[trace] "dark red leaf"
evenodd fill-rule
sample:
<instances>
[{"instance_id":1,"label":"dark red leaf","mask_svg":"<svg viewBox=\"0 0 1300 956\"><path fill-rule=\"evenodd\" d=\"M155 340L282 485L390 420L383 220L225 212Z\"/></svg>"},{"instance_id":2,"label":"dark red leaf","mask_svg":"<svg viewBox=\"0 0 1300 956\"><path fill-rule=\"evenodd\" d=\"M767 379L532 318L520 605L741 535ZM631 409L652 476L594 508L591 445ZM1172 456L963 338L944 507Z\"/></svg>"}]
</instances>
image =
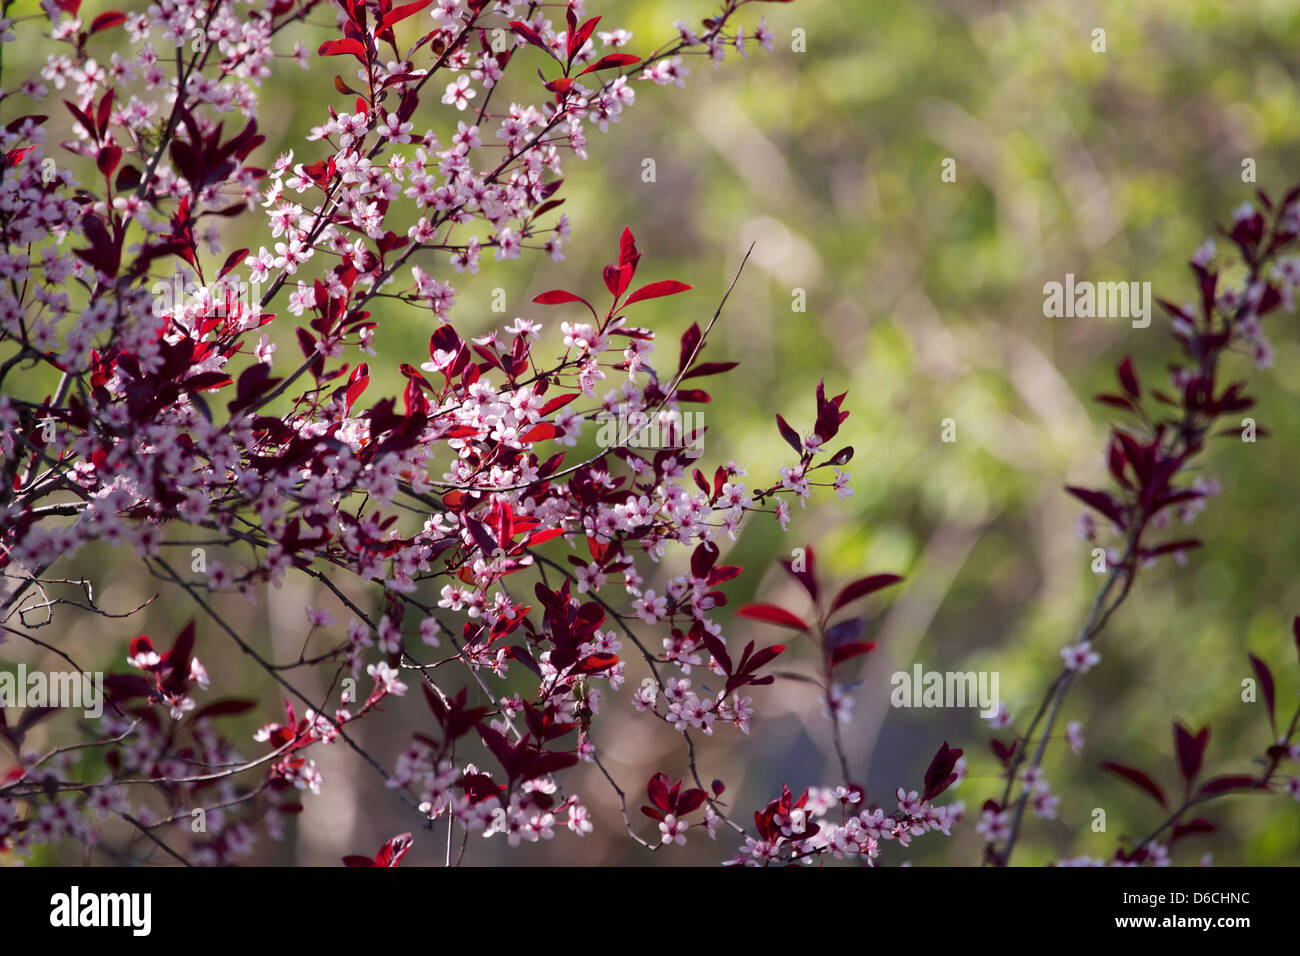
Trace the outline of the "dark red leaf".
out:
<instances>
[{"instance_id":1,"label":"dark red leaf","mask_svg":"<svg viewBox=\"0 0 1300 956\"><path fill-rule=\"evenodd\" d=\"M922 800L930 801L941 794L958 778L954 771L957 761L963 756L963 749L950 748L946 740L933 758L924 776L924 788Z\"/></svg>"},{"instance_id":2,"label":"dark red leaf","mask_svg":"<svg viewBox=\"0 0 1300 956\"><path fill-rule=\"evenodd\" d=\"M886 573L873 575L856 580L845 587L834 600L831 608L832 612L855 600L902 581L902 576Z\"/></svg>"},{"instance_id":3,"label":"dark red leaf","mask_svg":"<svg viewBox=\"0 0 1300 956\"><path fill-rule=\"evenodd\" d=\"M1197 539L1185 539L1167 543L1148 550L1146 554L1151 557L1159 556L1164 554L1189 550L1203 546L1203 543Z\"/></svg>"},{"instance_id":4,"label":"dark red leaf","mask_svg":"<svg viewBox=\"0 0 1300 956\"><path fill-rule=\"evenodd\" d=\"M700 363L687 372L682 376L682 380L688 379L694 377L704 376L723 373L736 367L741 363L732 361L733 362L716 362Z\"/></svg>"},{"instance_id":5,"label":"dark red leaf","mask_svg":"<svg viewBox=\"0 0 1300 956\"><path fill-rule=\"evenodd\" d=\"M574 766L580 761L577 753L548 751L537 754L530 759L521 771L519 777L520 781L526 781L550 774Z\"/></svg>"},{"instance_id":6,"label":"dark red leaf","mask_svg":"<svg viewBox=\"0 0 1300 956\"><path fill-rule=\"evenodd\" d=\"M675 814L680 817L693 812L703 805L707 797L703 790L696 788L692 788L682 793L676 801Z\"/></svg>"},{"instance_id":7,"label":"dark red leaf","mask_svg":"<svg viewBox=\"0 0 1300 956\"><path fill-rule=\"evenodd\" d=\"M527 547L534 547L561 535L565 532L563 528L553 528L531 533L525 539L523 544Z\"/></svg>"},{"instance_id":8,"label":"dark red leaf","mask_svg":"<svg viewBox=\"0 0 1300 956\"><path fill-rule=\"evenodd\" d=\"M1125 357L1118 367L1118 378L1122 387L1127 394L1135 399L1140 397L1141 392L1139 382L1133 367L1131 358Z\"/></svg>"},{"instance_id":9,"label":"dark red leaf","mask_svg":"<svg viewBox=\"0 0 1300 956\"><path fill-rule=\"evenodd\" d=\"M558 395L549 400L541 409L539 414L544 417L563 407L577 398L580 393L575 392Z\"/></svg>"},{"instance_id":10,"label":"dark red leaf","mask_svg":"<svg viewBox=\"0 0 1300 956\"><path fill-rule=\"evenodd\" d=\"M225 261L218 275L218 279L222 278L228 274L235 268L248 256L249 250L246 248L236 250L229 255Z\"/></svg>"},{"instance_id":11,"label":"dark red leaf","mask_svg":"<svg viewBox=\"0 0 1300 956\"><path fill-rule=\"evenodd\" d=\"M1134 768L1111 762L1104 762L1101 766L1105 769L1122 777L1144 790L1163 806L1167 806L1166 798L1161 789L1146 773Z\"/></svg>"},{"instance_id":12,"label":"dark red leaf","mask_svg":"<svg viewBox=\"0 0 1300 956\"><path fill-rule=\"evenodd\" d=\"M658 772L650 780L647 785L647 795L653 805L665 813L671 812L671 805L669 801L669 792L670 780L664 772Z\"/></svg>"},{"instance_id":13,"label":"dark red leaf","mask_svg":"<svg viewBox=\"0 0 1300 956\"><path fill-rule=\"evenodd\" d=\"M529 43L537 47L559 62L558 58L537 32L521 21L509 21L510 28L518 35L522 37Z\"/></svg>"},{"instance_id":14,"label":"dark red leaf","mask_svg":"<svg viewBox=\"0 0 1300 956\"><path fill-rule=\"evenodd\" d=\"M780 433L783 438L799 456L803 454L803 443L797 432L792 428L780 414L776 414L776 419Z\"/></svg>"},{"instance_id":15,"label":"dark red leaf","mask_svg":"<svg viewBox=\"0 0 1300 956\"><path fill-rule=\"evenodd\" d=\"M786 571L800 583L814 601L819 600L820 588L815 576L815 553L812 545L806 545L803 549L802 568L796 571L793 558L789 560L783 559L779 562Z\"/></svg>"},{"instance_id":16,"label":"dark red leaf","mask_svg":"<svg viewBox=\"0 0 1300 956\"><path fill-rule=\"evenodd\" d=\"M1257 784L1256 778L1248 775L1227 775L1213 778L1201 786L1198 791L1199 796L1211 796L1237 789L1245 789L1254 788Z\"/></svg>"},{"instance_id":17,"label":"dark red leaf","mask_svg":"<svg viewBox=\"0 0 1300 956\"><path fill-rule=\"evenodd\" d=\"M1262 694L1267 708L1270 726L1274 727L1275 699L1275 683L1269 667L1260 659L1252 653L1248 657L1257 676Z\"/></svg>"},{"instance_id":18,"label":"dark red leaf","mask_svg":"<svg viewBox=\"0 0 1300 956\"><path fill-rule=\"evenodd\" d=\"M631 266L634 272L641 255L636 246L634 236L626 226L620 238L619 267Z\"/></svg>"},{"instance_id":19,"label":"dark red leaf","mask_svg":"<svg viewBox=\"0 0 1300 956\"><path fill-rule=\"evenodd\" d=\"M394 837L384 844L375 859L375 865L383 867L395 867L409 849L413 842L412 834L408 832Z\"/></svg>"},{"instance_id":20,"label":"dark red leaf","mask_svg":"<svg viewBox=\"0 0 1300 956\"><path fill-rule=\"evenodd\" d=\"M532 301L537 304L548 305L554 305L575 302L580 302L592 312L594 317L596 314L594 308L582 297L568 291L556 289L545 292L534 297Z\"/></svg>"},{"instance_id":21,"label":"dark red leaf","mask_svg":"<svg viewBox=\"0 0 1300 956\"><path fill-rule=\"evenodd\" d=\"M376 33L382 32L400 21L409 17L422 10L430 4L433 0L414 0L414 1L395 8L385 15L376 29Z\"/></svg>"},{"instance_id":22,"label":"dark red leaf","mask_svg":"<svg viewBox=\"0 0 1300 956\"><path fill-rule=\"evenodd\" d=\"M1175 721L1174 728L1175 751L1182 775L1189 782L1199 774L1202 764L1204 752L1208 742L1210 730L1205 726L1194 736L1179 723Z\"/></svg>"},{"instance_id":23,"label":"dark red leaf","mask_svg":"<svg viewBox=\"0 0 1300 956\"><path fill-rule=\"evenodd\" d=\"M352 38L324 41L318 49L318 56L332 56L344 54L351 54L364 64L366 57L366 49L359 40Z\"/></svg>"},{"instance_id":24,"label":"dark red leaf","mask_svg":"<svg viewBox=\"0 0 1300 956\"><path fill-rule=\"evenodd\" d=\"M1218 827L1212 822L1203 818L1195 818L1173 828L1169 841L1171 845L1178 840L1191 835L1213 833Z\"/></svg>"},{"instance_id":25,"label":"dark red leaf","mask_svg":"<svg viewBox=\"0 0 1300 956\"><path fill-rule=\"evenodd\" d=\"M702 338L702 334L697 323L693 323L684 333L681 338L679 365L679 372L685 371L695 356L700 342Z\"/></svg>"},{"instance_id":26,"label":"dark red leaf","mask_svg":"<svg viewBox=\"0 0 1300 956\"><path fill-rule=\"evenodd\" d=\"M101 98L96 108L96 121L98 128L98 138L102 138L107 130L115 97L115 92L113 88L109 88Z\"/></svg>"},{"instance_id":27,"label":"dark red leaf","mask_svg":"<svg viewBox=\"0 0 1300 956\"><path fill-rule=\"evenodd\" d=\"M692 577L702 580L707 580L712 569L720 553L720 549L715 543L706 541L701 543L693 550L690 564ZM706 484L705 490L707 494L708 489Z\"/></svg>"},{"instance_id":28,"label":"dark red leaf","mask_svg":"<svg viewBox=\"0 0 1300 956\"><path fill-rule=\"evenodd\" d=\"M674 280L663 280L646 285L632 293L622 305L627 306L641 301L678 294L690 290L693 286Z\"/></svg>"},{"instance_id":29,"label":"dark red leaf","mask_svg":"<svg viewBox=\"0 0 1300 956\"><path fill-rule=\"evenodd\" d=\"M609 653L589 655L578 662L573 669L578 673L596 673L614 666L618 663L619 658L615 654Z\"/></svg>"},{"instance_id":30,"label":"dark red leaf","mask_svg":"<svg viewBox=\"0 0 1300 956\"><path fill-rule=\"evenodd\" d=\"M616 53L607 55L580 72L579 76L592 72L605 69L630 65L639 62L640 58L634 55Z\"/></svg>"},{"instance_id":31,"label":"dark red leaf","mask_svg":"<svg viewBox=\"0 0 1300 956\"><path fill-rule=\"evenodd\" d=\"M781 607L766 603L757 603L743 606L736 611L738 616L807 632L810 628L802 619Z\"/></svg>"},{"instance_id":32,"label":"dark red leaf","mask_svg":"<svg viewBox=\"0 0 1300 956\"><path fill-rule=\"evenodd\" d=\"M123 24L126 20L125 14L115 11L109 11L96 16L89 27L88 35L93 35L102 30Z\"/></svg>"},{"instance_id":33,"label":"dark red leaf","mask_svg":"<svg viewBox=\"0 0 1300 956\"><path fill-rule=\"evenodd\" d=\"M1120 509L1111 496L1103 492L1086 489L1067 485L1066 490L1089 506L1097 510L1116 524L1120 523Z\"/></svg>"},{"instance_id":34,"label":"dark red leaf","mask_svg":"<svg viewBox=\"0 0 1300 956\"><path fill-rule=\"evenodd\" d=\"M518 441L522 444L529 444L554 439L557 433L554 424L547 422L541 422L530 429L519 437Z\"/></svg>"},{"instance_id":35,"label":"dark red leaf","mask_svg":"<svg viewBox=\"0 0 1300 956\"><path fill-rule=\"evenodd\" d=\"M833 651L831 657L832 666L837 666L845 661L869 652L876 648L876 642L847 642L836 647Z\"/></svg>"},{"instance_id":36,"label":"dark red leaf","mask_svg":"<svg viewBox=\"0 0 1300 956\"><path fill-rule=\"evenodd\" d=\"M98 152L96 158L96 165L102 175L111 176L118 166L122 153L121 148L114 144L109 144L102 147Z\"/></svg>"}]
</instances>

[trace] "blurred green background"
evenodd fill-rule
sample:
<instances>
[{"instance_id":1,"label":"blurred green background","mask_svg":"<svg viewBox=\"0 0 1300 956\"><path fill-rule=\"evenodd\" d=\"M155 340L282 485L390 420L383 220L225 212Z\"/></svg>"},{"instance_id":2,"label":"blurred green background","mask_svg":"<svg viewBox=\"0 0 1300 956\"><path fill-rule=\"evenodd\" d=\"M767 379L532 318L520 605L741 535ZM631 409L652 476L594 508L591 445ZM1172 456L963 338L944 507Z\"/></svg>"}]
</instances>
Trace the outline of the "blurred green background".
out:
<instances>
[{"instance_id":1,"label":"blurred green background","mask_svg":"<svg viewBox=\"0 0 1300 956\"><path fill-rule=\"evenodd\" d=\"M860 663L846 740L855 774L888 807L894 787L915 788L940 741L967 748L970 775L952 794L969 812L952 839L922 836L905 855L919 863L978 863L978 806L1000 792L987 725L971 711L890 709L889 674L899 669L999 671L1002 697L1023 728L1099 584L1073 526L1080 509L1061 486L1103 483L1105 415L1088 397L1111 386L1117 361L1131 354L1146 383L1160 382L1173 348L1161 316L1141 330L1120 319L1044 319L1042 285L1065 277L1152 282L1155 294L1179 303L1192 297L1186 258L1256 187L1241 180L1243 159L1254 159L1260 187L1277 195L1298 177L1300 6L1284 0L1009 3L992 0L804 0L748 6L739 23L766 15L776 49L718 67L692 57L686 91L637 84L637 102L605 136L592 131L589 162L568 161L564 193L574 235L563 264L532 255L461 278L453 321L464 336L527 314L554 326L568 314L527 304L532 295L556 286L594 293L625 224L643 248L641 276L689 281L694 292L644 305L638 318L661 333L657 356L676 356L676 338L692 321L706 322L750 243L756 251L710 339L708 359L742 361L741 370L707 381L705 462L742 461L755 486L790 458L772 420L776 411L807 432L817 379L849 395L842 441L856 447L851 500L822 490L786 533L760 515L722 557L749 572L727 587L733 606L759 597L803 612L806 600L774 563L796 545L814 544L823 580L894 570L908 581L869 606L878 651ZM1245 772L1270 741L1262 705L1240 701L1248 649L1270 662L1279 681L1279 711L1291 714L1300 678L1288 624L1300 607L1293 439L1300 431L1294 317L1280 313L1272 322L1277 366L1256 378L1254 417L1275 436L1256 444L1220 439L1202 464L1224 487L1191 531L1208 542L1182 569L1167 561L1144 575L1098 645L1103 662L1075 686L1059 723L1082 721L1087 744L1078 758L1062 743L1048 751L1047 777L1061 797L1057 820L1028 819L1015 862L1036 865L1071 855L1110 856L1122 835L1143 836L1159 822L1148 799L1097 767L1110 758L1141 766L1175 791L1171 720L1212 725L1207 772ZM759 716L748 739L725 727L700 746L701 774L725 779L739 820L781 791L837 782L821 705L807 685L783 682L755 693ZM258 862L329 864L411 827L408 813L352 754L338 746L318 755L327 781L282 844L260 843ZM502 841L473 840L466 862L705 864L732 853L727 832L649 857L624 837L614 795L589 765L568 777L595 815L597 831L507 851ZM1177 862L1280 864L1300 860L1300 807L1284 798L1235 797L1209 808L1222 831L1183 843ZM632 714L623 693L598 714L592 735L635 808L651 772L687 770L676 736ZM300 142L337 96L319 59L308 74L286 59L263 92L264 165ZM381 305L370 396L398 389L397 363L424 360L429 318ZM708 15L710 3L592 0L586 10L633 31L630 52L647 51L672 35L671 21ZM295 654L305 630L302 605L318 597L289 585L253 609L232 610L267 647ZM426 713L417 693L356 730L388 767ZM269 684L201 625L199 654L213 673L272 696ZM95 620L67 636L102 666L118 666L136 622L113 634ZM89 550L81 560L122 606L153 589ZM192 613L179 596L148 617L159 633L170 633ZM418 832L409 862L441 863L442 835ZM727 633L768 644L786 634L738 620ZM332 29L323 14L297 34L313 49ZM248 216L224 248L263 244ZM415 122L445 128L446 110L430 101ZM6 47L5 84L31 51ZM280 322L281 359L292 360L291 316ZM811 669L815 655L795 640L787 656ZM508 314L491 312L492 289L506 289ZM245 733L267 718L264 711L228 725ZM1093 808L1107 810L1108 832L1090 831ZM939 441L944 418L956 421L957 442ZM956 160L956 183L940 181L944 159ZM643 159L656 160L656 182L641 181ZM1093 30L1105 30L1106 53L1093 52ZM792 50L792 31L805 31L806 52ZM1241 359L1226 378L1255 375ZM790 308L801 288L808 311ZM29 654L10 642L5 659Z\"/></svg>"}]
</instances>

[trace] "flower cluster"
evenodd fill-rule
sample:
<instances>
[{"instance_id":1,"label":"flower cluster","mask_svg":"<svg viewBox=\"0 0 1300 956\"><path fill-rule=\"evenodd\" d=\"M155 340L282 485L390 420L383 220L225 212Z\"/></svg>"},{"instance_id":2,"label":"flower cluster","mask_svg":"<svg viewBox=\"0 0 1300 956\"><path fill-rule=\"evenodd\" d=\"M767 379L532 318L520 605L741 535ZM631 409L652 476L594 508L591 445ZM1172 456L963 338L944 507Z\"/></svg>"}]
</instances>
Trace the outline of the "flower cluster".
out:
<instances>
[{"instance_id":1,"label":"flower cluster","mask_svg":"<svg viewBox=\"0 0 1300 956\"><path fill-rule=\"evenodd\" d=\"M202 611L161 654L146 634L128 642L125 672L108 675L103 723L87 750L104 749L109 771L96 780L62 748L41 756L22 747L41 710L2 730L21 760L0 781L0 848L22 852L67 837L98 843L98 818L115 813L179 857L167 840L194 818L193 858L222 864L250 852L260 828L278 838L284 817L326 786L312 750L348 745L420 816L516 843L593 829L586 806L555 780L561 770L599 757L590 730L629 678L625 640L648 674L627 703L683 734L730 725L746 733L778 646L730 651L719 613L739 568L717 561L747 515L765 513L787 525L790 497L807 498L817 484L847 495L850 448L828 451L848 412L818 384L815 425L804 437L777 416L796 459L764 486L733 461L707 472L681 451L698 440L680 406L711 399L698 382L737 364L701 359L714 321L686 329L675 367L655 358L656 333L632 322L638 303L691 291L675 279L635 282L643 255L627 229L602 277L608 304L559 289L535 297L535 306L566 308L557 355L534 315L466 340L452 323L456 275L475 275L485 254L510 261L533 249L558 260L572 237L569 219L557 213L567 157L585 158L588 129L615 125L641 85L683 85L687 58L772 46L767 26L733 23L747 0L725 0L722 10L641 57L632 36L569 2L554 22L541 5L479 0L339 0L336 37L311 50L292 38L295 27L332 9L320 0L181 0L82 19L78 0L46 0L43 17L15 23L4 39L42 31L55 52L5 99L62 100L60 107L20 116L2 129L0 339L2 343L0 565L14 585L4 598L5 631L29 639L29 596L57 585L48 572L94 543L118 547ZM225 596L279 587L292 574L332 593L342 612L307 607L308 632L297 660L267 658L220 613ZM333 102L302 145L261 162L258 93L284 60L309 70L342 64ZM214 725L261 707L254 699L213 697L194 649L199 635L236 646L281 687L284 714L255 733L261 753L243 757ZM367 397L383 305L432 313L427 363L400 365L401 396ZM381 766L354 739L349 727L415 682L433 714L392 769ZM671 439L657 451L627 442L565 462L600 414L657 423ZM226 252L220 223L240 217L260 219L263 242ZM684 546L690 567L657 589L645 587L645 566ZM333 676L324 700L303 692L293 671L313 667ZM532 697L500 690L519 667L537 679ZM693 667L725 678L720 693L692 690ZM104 37L121 29L131 49L95 59ZM371 864L396 864L411 842L395 837ZM665 631L661 651L631 629L636 619ZM668 842L681 842L683 805L662 821ZM903 828L939 826L944 816L927 807ZM59 377L52 395L32 391L42 368ZM283 366L286 341L302 354Z\"/></svg>"}]
</instances>

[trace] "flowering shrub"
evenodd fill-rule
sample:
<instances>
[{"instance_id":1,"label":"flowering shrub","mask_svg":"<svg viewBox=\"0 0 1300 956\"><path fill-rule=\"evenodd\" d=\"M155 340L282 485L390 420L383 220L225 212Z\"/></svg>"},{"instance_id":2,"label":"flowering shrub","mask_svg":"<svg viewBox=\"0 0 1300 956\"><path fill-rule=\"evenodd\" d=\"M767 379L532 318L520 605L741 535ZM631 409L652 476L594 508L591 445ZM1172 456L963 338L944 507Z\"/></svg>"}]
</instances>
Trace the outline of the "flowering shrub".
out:
<instances>
[{"instance_id":1,"label":"flowering shrub","mask_svg":"<svg viewBox=\"0 0 1300 956\"><path fill-rule=\"evenodd\" d=\"M585 158L587 130L615 126L641 86L683 85L687 59L771 46L764 20L740 23L751 0L735 0L649 53L576 1L561 5L492 0L171 2L84 19L77 0L45 0L42 15L0 21L4 42L42 38L54 46L43 69L4 94L44 104L3 126L0 352L0 567L4 570L3 633L79 663L36 634L62 602L106 615L87 586L84 602L50 595L83 585L51 572L92 542L117 547L195 608L195 618L167 639L118 632L125 668L104 678L106 708L77 741L39 754L23 747L31 728L56 712L40 704L0 731L18 759L0 778L0 850L19 854L68 838L101 845L105 820L116 815L179 862L232 863L323 788L319 749L347 746L408 806L414 829L438 832L450 863L464 858L470 833L516 843L592 832L591 801L616 800L630 838L649 850L672 849L703 829L739 864L878 857L883 843L953 829L963 806L935 803L965 772L961 749L938 745L918 785L882 807L868 798L839 736L851 702L839 670L871 650L863 617L834 617L900 577L873 573L824 596L810 546L784 565L817 608L812 616L763 602L742 607L736 616L789 628L817 646L817 676L780 668L784 645L761 646L723 618L724 585L742 571L719 560L746 518L787 523L817 485L847 496L852 448L834 442L850 410L820 382L802 431L775 415L792 458L757 481L736 461L703 466L681 407L711 400L699 381L737 364L703 357L727 296L662 359L652 329L633 324L639 303L691 291L684 282L649 275L632 230L608 235L612 261L583 290L543 292L529 315L467 341L452 324L456 274L474 276L484 255L507 261L538 250L560 260L571 235L560 179L568 154ZM1008 862L1026 804L1048 812L1043 751L1072 677L1098 662L1093 642L1145 563L1192 548L1193 541L1146 542L1174 509L1194 511L1209 489L1175 483L1219 416L1246 406L1239 385L1216 391L1217 355L1243 342L1265 355L1257 320L1293 295L1296 197L1240 216L1231 235L1250 269L1241 291L1218 290L1208 254L1197 259L1204 314L1170 308L1190 365L1174 373L1176 422L1115 431L1109 455L1117 492L1074 490L1120 537L1098 603L1029 729L995 748L1004 765L1007 792L982 808L988 862ZM814 685L827 708L842 780L783 790L747 821L696 764L695 735L746 735L764 688L780 678ZM338 30L314 50L297 40L290 57L302 68L332 74L336 95L297 154L262 159L256 96L306 19L334 13ZM271 658L226 619L223 602L294 575L330 592L334 606L307 608L308 636L296 660ZM628 790L605 767L596 739L601 709L629 706L680 734L684 778L661 772ZM431 313L427 363L400 365L402 396L368 395L379 299ZM415 684L430 711L393 767L381 764L355 737L351 726ZM282 688L283 705L219 693L199 658L235 646ZM1150 838L1117 858L1154 861L1178 838L1208 827L1185 812L1246 782L1232 776L1203 783ZM570 460L587 425L601 415L653 425L666 439L650 450L629 439ZM264 216L265 241L224 254L222 222ZM395 866L418 838L404 832L347 865ZM225 717L262 714L253 758L221 731ZM1268 751L1270 766L1248 786L1270 788L1281 761L1295 758L1296 720ZM1191 787L1208 737L1179 729L1178 761ZM586 760L610 785L601 795L574 792L565 771ZM1141 415L1138 375L1126 361L1111 404ZM676 551L684 567L658 594L641 574ZM101 35L121 30L134 51L96 62ZM275 331L289 323L300 354L277 367ZM315 669L329 690L313 697L295 676ZM647 825L628 810L628 795L645 787ZM529 695L502 689L521 669L532 675ZM537 318L560 308L562 343ZM209 547L248 556L241 564L206 558ZM1142 772L1112 767L1167 802ZM39 389L47 365L58 381L49 395Z\"/></svg>"},{"instance_id":2,"label":"flowering shrub","mask_svg":"<svg viewBox=\"0 0 1300 956\"><path fill-rule=\"evenodd\" d=\"M1167 532L1175 517L1190 523L1218 487L1199 476L1188 480L1187 474L1224 416L1252 407L1243 382L1220 385L1220 361L1229 350L1245 351L1261 369L1271 365L1272 350L1260 321L1281 306L1292 312L1300 269L1300 189L1296 188L1276 205L1261 191L1258 207L1247 203L1236 211L1231 229L1223 230L1240 262L1219 258L1211 239L1190 259L1200 301L1183 307L1162 301L1182 357L1170 366L1171 393L1151 389L1149 399L1170 411L1149 410L1139 377L1129 357L1117 366L1118 392L1098 395L1097 401L1127 413L1136 424L1112 427L1105 458L1114 489L1107 491L1070 486L1066 490L1090 508L1079 520L1079 535L1094 544L1104 532L1114 544L1104 552L1104 581L1074 642L1061 650L1064 664L1026 728L1007 741L994 739L992 748L1002 766L1005 784L1000 798L984 802L979 830L986 838L986 861L1005 865L1015 847L1025 809L1031 805L1039 816L1053 817L1057 801L1041 771L1045 752L1071 683L1102 660L1092 645L1130 591L1138 573L1166 555L1180 562L1202 542L1191 537L1154 542L1151 536ZM1215 829L1207 819L1182 822L1187 810L1221 794L1245 788L1269 790L1282 760L1300 761L1300 706L1283 734L1275 720L1275 683L1267 664L1250 655L1266 705L1272 737L1261 774L1218 777L1193 790L1208 741L1209 727L1194 736L1176 722L1175 745L1187 790L1185 800L1159 828L1127 850L1118 849L1114 860L1121 863L1165 862L1175 840ZM1141 771L1109 761L1103 766L1143 788L1165 806L1164 793ZM1229 426L1219 437L1256 437L1254 421L1245 419L1241 431ZM1066 735L1077 752L1081 736L1079 724L1071 724ZM1286 781L1285 790L1300 799L1300 778ZM1226 278L1235 269L1241 275L1233 285ZM1098 527L1094 512L1105 520L1105 532ZM998 723L1009 726L1010 715L1002 714ZM1300 651L1300 621L1294 631ZM1167 843L1155 842L1168 830Z\"/></svg>"}]
</instances>

